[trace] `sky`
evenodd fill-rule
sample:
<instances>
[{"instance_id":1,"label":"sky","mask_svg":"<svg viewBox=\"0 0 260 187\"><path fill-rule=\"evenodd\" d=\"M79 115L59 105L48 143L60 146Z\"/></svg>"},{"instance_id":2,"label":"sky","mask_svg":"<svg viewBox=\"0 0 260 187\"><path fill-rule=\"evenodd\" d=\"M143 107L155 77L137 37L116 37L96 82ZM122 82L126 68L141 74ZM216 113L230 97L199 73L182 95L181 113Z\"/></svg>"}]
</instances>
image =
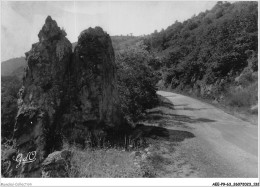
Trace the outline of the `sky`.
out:
<instances>
[{"instance_id":1,"label":"sky","mask_svg":"<svg viewBox=\"0 0 260 187\"><path fill-rule=\"evenodd\" d=\"M60 27L65 29L68 38L72 43L76 41L81 31L90 27L101 26L109 35L126 35L131 33L136 36L145 34L149 34L157 30L165 29L176 21L182 22L199 13L206 10L210 10L216 3L216 1L119 1L45 1L1 1L1 62L16 57L24 56L24 53L30 50L32 44L38 42L38 34L43 25L46 18L49 14L56 21Z\"/></svg>"}]
</instances>

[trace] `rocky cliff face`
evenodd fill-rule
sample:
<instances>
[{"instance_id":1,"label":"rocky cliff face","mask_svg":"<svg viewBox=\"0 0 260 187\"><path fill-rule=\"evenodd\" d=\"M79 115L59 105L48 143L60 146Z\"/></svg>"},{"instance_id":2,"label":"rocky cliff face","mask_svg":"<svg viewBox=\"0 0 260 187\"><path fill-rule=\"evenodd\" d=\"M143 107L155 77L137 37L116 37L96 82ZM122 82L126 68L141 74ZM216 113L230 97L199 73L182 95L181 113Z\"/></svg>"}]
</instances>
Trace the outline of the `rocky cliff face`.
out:
<instances>
[{"instance_id":1,"label":"rocky cliff face","mask_svg":"<svg viewBox=\"0 0 260 187\"><path fill-rule=\"evenodd\" d=\"M19 166L19 160L11 159L7 171L5 175L9 177L19 176L20 177L42 177L42 164L44 160L51 153L56 150L60 150L62 146L63 137L73 142L79 139L82 143L86 141L87 135L90 135L92 139L98 136L104 137L106 135L105 130L108 127L119 127L121 117L117 112L116 107L117 99L115 85L115 70L114 53L110 37L99 27L87 29L81 33L74 54L72 52L72 46L66 37L66 33L58 27L56 22L51 17L47 17L44 25L38 35L40 41L32 45L32 49L26 53L27 66L23 80L23 86L19 92L18 106L19 110L17 116L13 137L13 149L16 150L16 158L23 158L27 155L27 160L33 159L33 162L26 163L22 161Z\"/></svg>"}]
</instances>

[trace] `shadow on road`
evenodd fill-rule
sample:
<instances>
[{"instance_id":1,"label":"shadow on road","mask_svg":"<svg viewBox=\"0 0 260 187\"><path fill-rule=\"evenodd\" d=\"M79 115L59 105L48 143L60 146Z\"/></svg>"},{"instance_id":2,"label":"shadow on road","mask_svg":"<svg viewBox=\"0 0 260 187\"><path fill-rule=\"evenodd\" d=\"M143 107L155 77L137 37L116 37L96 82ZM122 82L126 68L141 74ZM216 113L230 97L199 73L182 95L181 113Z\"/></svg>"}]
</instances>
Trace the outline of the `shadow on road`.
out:
<instances>
[{"instance_id":1,"label":"shadow on road","mask_svg":"<svg viewBox=\"0 0 260 187\"><path fill-rule=\"evenodd\" d=\"M167 98L168 97L176 97L176 95L166 95L168 96L163 96Z\"/></svg>"},{"instance_id":2,"label":"shadow on road","mask_svg":"<svg viewBox=\"0 0 260 187\"><path fill-rule=\"evenodd\" d=\"M145 148L145 154L142 155L142 162L141 167L144 172L144 177L148 177L150 178L171 176L172 173L176 173L176 170L181 167L187 167L183 161L177 156L176 151L176 146L177 146L186 139L191 139L196 136L192 133L187 131L181 130L176 130L168 129L160 127L143 125L139 123L134 130L133 135L138 134L141 136L134 140L142 139L144 142L143 144Z\"/></svg>"},{"instance_id":3,"label":"shadow on road","mask_svg":"<svg viewBox=\"0 0 260 187\"><path fill-rule=\"evenodd\" d=\"M163 107L174 110L174 106L170 100L162 96L158 95L159 101L159 103L158 107Z\"/></svg>"},{"instance_id":4,"label":"shadow on road","mask_svg":"<svg viewBox=\"0 0 260 187\"><path fill-rule=\"evenodd\" d=\"M187 110L191 111L202 110L207 110L211 108L193 108L189 107L185 107L183 108L178 108L178 110Z\"/></svg>"},{"instance_id":5,"label":"shadow on road","mask_svg":"<svg viewBox=\"0 0 260 187\"><path fill-rule=\"evenodd\" d=\"M193 123L210 122L215 122L215 120L213 120L206 118L195 118L188 116L184 115L180 115L176 114L166 113L162 111L158 110L154 111L152 111L148 112L148 115L146 116L146 120L149 121L156 121L161 120L165 118L179 122L188 123Z\"/></svg>"},{"instance_id":6,"label":"shadow on road","mask_svg":"<svg viewBox=\"0 0 260 187\"><path fill-rule=\"evenodd\" d=\"M180 124L191 123L202 123L209 122L207 123L214 122L216 121L211 119L205 118L197 118L190 116L184 115L174 114L174 111L179 110L188 110L192 111L197 110L203 110L208 108L202 108L200 109L187 107L188 105L189 104L175 105L168 99L164 97L160 96L159 95L159 99L160 101L158 107L159 108L155 108L147 112L145 119L148 122L158 122L162 121L169 120L175 124L180 125ZM174 107L184 107L179 109L177 109Z\"/></svg>"},{"instance_id":7,"label":"shadow on road","mask_svg":"<svg viewBox=\"0 0 260 187\"><path fill-rule=\"evenodd\" d=\"M144 138L150 138L158 140L166 140L172 142L181 142L185 140L187 138L193 138L196 136L192 133L187 131L177 130L171 130L161 127L152 126L148 126L140 124L138 124L135 129L134 135L135 134L139 134Z\"/></svg>"}]
</instances>

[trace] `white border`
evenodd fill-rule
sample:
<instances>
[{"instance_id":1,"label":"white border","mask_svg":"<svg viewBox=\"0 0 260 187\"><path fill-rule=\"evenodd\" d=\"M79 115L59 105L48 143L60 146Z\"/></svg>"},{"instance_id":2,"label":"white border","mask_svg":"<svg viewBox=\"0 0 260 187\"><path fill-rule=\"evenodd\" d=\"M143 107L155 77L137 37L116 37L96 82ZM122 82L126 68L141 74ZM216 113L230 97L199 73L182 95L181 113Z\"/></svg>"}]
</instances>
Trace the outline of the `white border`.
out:
<instances>
[{"instance_id":1,"label":"white border","mask_svg":"<svg viewBox=\"0 0 260 187\"><path fill-rule=\"evenodd\" d=\"M259 182L259 148L258 151L258 178L143 178L137 179L139 178L129 178L131 179L119 178L1 178L1 186L65 186L124 186L202 186L200 187L207 186L213 186L213 183L217 182L222 183L230 183L233 185L234 182L239 183L251 183L251 184ZM0 0L3 1L22 1L20 0ZM258 31L259 29L259 19L260 17L258 13ZM98 1L110 1L108 0L95 0ZM212 0L199 0L202 1L214 1ZM65 1L74 1L72 0L62 0ZM260 84L258 81L258 90ZM37 1L45 1L43 0L34 0ZM119 0L111 0L114 1L121 1ZM259 134L259 127L258 129L258 136ZM22 0L25 1L31 1L29 0ZM85 1L83 0L76 0L79 1ZM144 1L149 1L149 0L141 0ZM245 1L251 1L249 0L242 0ZM259 37L258 39L258 45L259 43ZM260 96L258 91L258 97ZM258 119L258 125L259 123L259 117ZM92 1L90 0L84 0L87 1ZM150 0L151 2L155 0ZM134 0L127 0L132 1ZM259 4L258 9L259 11ZM1 37L0 40L1 43ZM1 59L1 53L0 56ZM259 138L258 141L259 144Z\"/></svg>"},{"instance_id":2,"label":"white border","mask_svg":"<svg viewBox=\"0 0 260 187\"><path fill-rule=\"evenodd\" d=\"M239 183L251 183L251 184L259 182L259 178L189 178L139 178L141 179L133 178L126 179L124 178L110 179L100 178L44 178L4 178L0 180L3 187L3 184L8 184L5 186L30 186L25 184L31 183L31 186L70 186L192 186L201 186L199 187L208 186L212 186L214 182L225 183L230 183L233 185L234 182Z\"/></svg>"}]
</instances>

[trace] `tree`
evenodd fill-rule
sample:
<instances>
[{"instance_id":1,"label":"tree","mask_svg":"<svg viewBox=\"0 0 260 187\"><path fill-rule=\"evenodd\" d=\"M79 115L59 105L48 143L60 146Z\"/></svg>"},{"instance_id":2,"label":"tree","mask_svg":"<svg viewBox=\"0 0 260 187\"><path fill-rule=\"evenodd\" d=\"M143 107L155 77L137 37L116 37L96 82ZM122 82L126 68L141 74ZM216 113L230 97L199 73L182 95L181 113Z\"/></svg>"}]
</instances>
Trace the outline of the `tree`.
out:
<instances>
[{"instance_id":1,"label":"tree","mask_svg":"<svg viewBox=\"0 0 260 187\"><path fill-rule=\"evenodd\" d=\"M127 118L129 122L135 122L143 116L145 112L145 110L151 108L157 104L156 86L155 86L158 81L159 80L157 76L152 70L148 64L155 60L153 56L146 50L147 46L144 45L142 41L132 48L127 49L121 52L116 55L116 62L118 75L117 78L117 85L119 92L120 102L120 106L121 110Z\"/></svg>"},{"instance_id":2,"label":"tree","mask_svg":"<svg viewBox=\"0 0 260 187\"><path fill-rule=\"evenodd\" d=\"M21 86L21 82L17 77L13 76L2 76L1 79L1 128L1 134L2 138L10 139L12 137L12 133L14 129L15 118L17 113L17 94Z\"/></svg>"}]
</instances>

